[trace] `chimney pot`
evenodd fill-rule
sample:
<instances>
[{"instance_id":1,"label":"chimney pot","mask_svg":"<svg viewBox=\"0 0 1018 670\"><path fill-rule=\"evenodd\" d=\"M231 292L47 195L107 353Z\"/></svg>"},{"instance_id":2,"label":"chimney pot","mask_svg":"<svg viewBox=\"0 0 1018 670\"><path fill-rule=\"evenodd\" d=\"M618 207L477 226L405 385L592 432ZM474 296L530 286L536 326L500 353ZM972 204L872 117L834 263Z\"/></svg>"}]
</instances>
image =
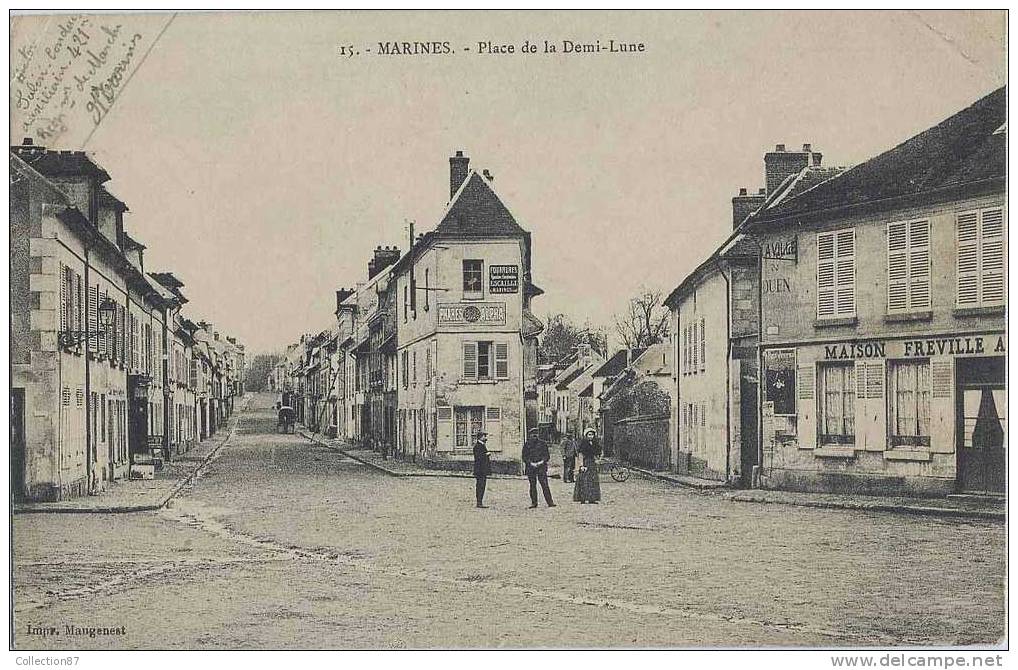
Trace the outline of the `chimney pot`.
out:
<instances>
[{"instance_id":1,"label":"chimney pot","mask_svg":"<svg viewBox=\"0 0 1018 670\"><path fill-rule=\"evenodd\" d=\"M785 145L783 144L777 144L775 148L776 153L777 152L784 152L785 150Z\"/></svg>"},{"instance_id":2,"label":"chimney pot","mask_svg":"<svg viewBox=\"0 0 1018 670\"><path fill-rule=\"evenodd\" d=\"M761 187L761 188L758 189L758 195L766 195L766 188Z\"/></svg>"},{"instance_id":3,"label":"chimney pot","mask_svg":"<svg viewBox=\"0 0 1018 670\"><path fill-rule=\"evenodd\" d=\"M803 143L803 152L807 153L811 152L811 144L807 143Z\"/></svg>"},{"instance_id":4,"label":"chimney pot","mask_svg":"<svg viewBox=\"0 0 1018 670\"><path fill-rule=\"evenodd\" d=\"M30 137L24 137L23 140L22 145L25 146L33 146L33 139Z\"/></svg>"},{"instance_id":5,"label":"chimney pot","mask_svg":"<svg viewBox=\"0 0 1018 670\"><path fill-rule=\"evenodd\" d=\"M739 191L739 196L746 196L747 194L747 188L740 188Z\"/></svg>"},{"instance_id":6,"label":"chimney pot","mask_svg":"<svg viewBox=\"0 0 1018 670\"><path fill-rule=\"evenodd\" d=\"M457 157L461 157L463 156L463 152L461 150L457 150L455 156Z\"/></svg>"},{"instance_id":7,"label":"chimney pot","mask_svg":"<svg viewBox=\"0 0 1018 670\"><path fill-rule=\"evenodd\" d=\"M812 153L813 161L813 166L821 166L822 162L822 154L818 152Z\"/></svg>"}]
</instances>

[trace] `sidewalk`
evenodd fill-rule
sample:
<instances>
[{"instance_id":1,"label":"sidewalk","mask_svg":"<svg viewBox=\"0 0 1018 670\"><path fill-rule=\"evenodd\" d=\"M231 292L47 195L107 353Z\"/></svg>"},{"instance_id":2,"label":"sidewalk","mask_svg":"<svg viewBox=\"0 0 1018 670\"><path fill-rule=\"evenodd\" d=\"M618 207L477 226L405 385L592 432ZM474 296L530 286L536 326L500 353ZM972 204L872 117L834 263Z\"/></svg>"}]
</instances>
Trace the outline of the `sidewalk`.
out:
<instances>
[{"instance_id":1,"label":"sidewalk","mask_svg":"<svg viewBox=\"0 0 1018 670\"><path fill-rule=\"evenodd\" d=\"M1006 502L1003 498L997 499L971 497L917 498L795 492L754 489L727 494L727 498L735 502L777 504L830 509L839 509L919 515L997 520L1004 520L1006 516Z\"/></svg>"},{"instance_id":2,"label":"sidewalk","mask_svg":"<svg viewBox=\"0 0 1018 670\"><path fill-rule=\"evenodd\" d=\"M175 456L172 462L166 463L160 471L156 472L154 480L122 480L108 484L109 488L99 496L85 496L57 502L17 503L12 507L15 514L30 513L121 513L152 511L162 508L201 472L218 453L222 446L228 442L236 427L243 405L237 408L225 427L210 438L197 444L187 453Z\"/></svg>"}]
</instances>

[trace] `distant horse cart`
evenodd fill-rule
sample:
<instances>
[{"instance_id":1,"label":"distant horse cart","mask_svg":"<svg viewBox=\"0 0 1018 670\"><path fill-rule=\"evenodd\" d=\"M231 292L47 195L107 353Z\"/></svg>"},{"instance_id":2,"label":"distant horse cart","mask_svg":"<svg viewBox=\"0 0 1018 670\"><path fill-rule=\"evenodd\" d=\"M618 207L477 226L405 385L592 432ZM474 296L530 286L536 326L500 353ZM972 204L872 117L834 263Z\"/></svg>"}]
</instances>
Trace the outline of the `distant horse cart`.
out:
<instances>
[{"instance_id":1,"label":"distant horse cart","mask_svg":"<svg viewBox=\"0 0 1018 670\"><path fill-rule=\"evenodd\" d=\"M278 413L277 430L281 428L283 433L293 433L295 429L295 413L293 408L288 406L280 406Z\"/></svg>"}]
</instances>

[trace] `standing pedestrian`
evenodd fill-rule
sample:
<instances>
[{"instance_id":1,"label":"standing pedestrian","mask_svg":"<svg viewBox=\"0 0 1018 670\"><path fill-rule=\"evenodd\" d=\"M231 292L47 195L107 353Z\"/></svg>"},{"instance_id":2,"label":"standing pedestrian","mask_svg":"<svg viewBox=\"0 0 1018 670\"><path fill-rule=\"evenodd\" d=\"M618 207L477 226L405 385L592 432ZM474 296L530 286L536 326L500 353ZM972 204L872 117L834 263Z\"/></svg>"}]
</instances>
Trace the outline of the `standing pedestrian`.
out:
<instances>
[{"instance_id":1,"label":"standing pedestrian","mask_svg":"<svg viewBox=\"0 0 1018 670\"><path fill-rule=\"evenodd\" d=\"M563 461L563 473L562 477L564 483L570 483L574 482L574 475L577 451L575 439L571 436L567 436L564 440L562 449Z\"/></svg>"},{"instance_id":2,"label":"standing pedestrian","mask_svg":"<svg viewBox=\"0 0 1018 670\"><path fill-rule=\"evenodd\" d=\"M538 507L537 490L537 483L540 483L546 503L548 507L555 507L547 478L548 463L550 456L547 444L540 439L538 428L532 428L529 433L522 450L522 457L529 482L529 487L531 502L531 509Z\"/></svg>"},{"instance_id":3,"label":"standing pedestrian","mask_svg":"<svg viewBox=\"0 0 1018 670\"><path fill-rule=\"evenodd\" d=\"M486 479L491 473L490 454L486 447L487 434L481 431L477 436L473 449L473 455L474 459L473 470L475 481L476 508L486 508L483 501L486 485Z\"/></svg>"},{"instance_id":4,"label":"standing pedestrian","mask_svg":"<svg viewBox=\"0 0 1018 670\"><path fill-rule=\"evenodd\" d=\"M584 434L584 438L576 448L582 459L578 474L575 479L574 500L582 504L589 503L598 503L601 497L596 458L601 455L601 447L596 438L596 431L592 428L588 428Z\"/></svg>"}]
</instances>

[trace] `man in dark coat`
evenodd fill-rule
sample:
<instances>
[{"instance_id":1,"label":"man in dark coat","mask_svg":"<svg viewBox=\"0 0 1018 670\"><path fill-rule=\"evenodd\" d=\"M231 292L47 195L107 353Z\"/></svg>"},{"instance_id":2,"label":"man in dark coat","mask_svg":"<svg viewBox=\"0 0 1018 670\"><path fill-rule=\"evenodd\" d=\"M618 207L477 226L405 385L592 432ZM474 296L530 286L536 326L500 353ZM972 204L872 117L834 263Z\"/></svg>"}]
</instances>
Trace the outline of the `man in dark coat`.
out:
<instances>
[{"instance_id":1,"label":"man in dark coat","mask_svg":"<svg viewBox=\"0 0 1018 670\"><path fill-rule=\"evenodd\" d=\"M522 451L522 458L529 481L531 502L531 509L538 507L537 490L537 483L540 482L544 497L548 507L555 507L547 478L548 463L550 456L547 444L540 439L538 429L534 428L529 433Z\"/></svg>"},{"instance_id":2,"label":"man in dark coat","mask_svg":"<svg viewBox=\"0 0 1018 670\"><path fill-rule=\"evenodd\" d=\"M574 482L574 476L576 457L577 452L575 440L571 436L567 436L562 446L563 464L563 473L562 477L564 483Z\"/></svg>"},{"instance_id":3,"label":"man in dark coat","mask_svg":"<svg viewBox=\"0 0 1018 670\"><path fill-rule=\"evenodd\" d=\"M473 449L473 455L474 459L473 468L473 472L475 479L476 508L486 508L483 501L486 485L486 479L491 473L490 455L486 447L487 433L481 432L477 436Z\"/></svg>"}]
</instances>

